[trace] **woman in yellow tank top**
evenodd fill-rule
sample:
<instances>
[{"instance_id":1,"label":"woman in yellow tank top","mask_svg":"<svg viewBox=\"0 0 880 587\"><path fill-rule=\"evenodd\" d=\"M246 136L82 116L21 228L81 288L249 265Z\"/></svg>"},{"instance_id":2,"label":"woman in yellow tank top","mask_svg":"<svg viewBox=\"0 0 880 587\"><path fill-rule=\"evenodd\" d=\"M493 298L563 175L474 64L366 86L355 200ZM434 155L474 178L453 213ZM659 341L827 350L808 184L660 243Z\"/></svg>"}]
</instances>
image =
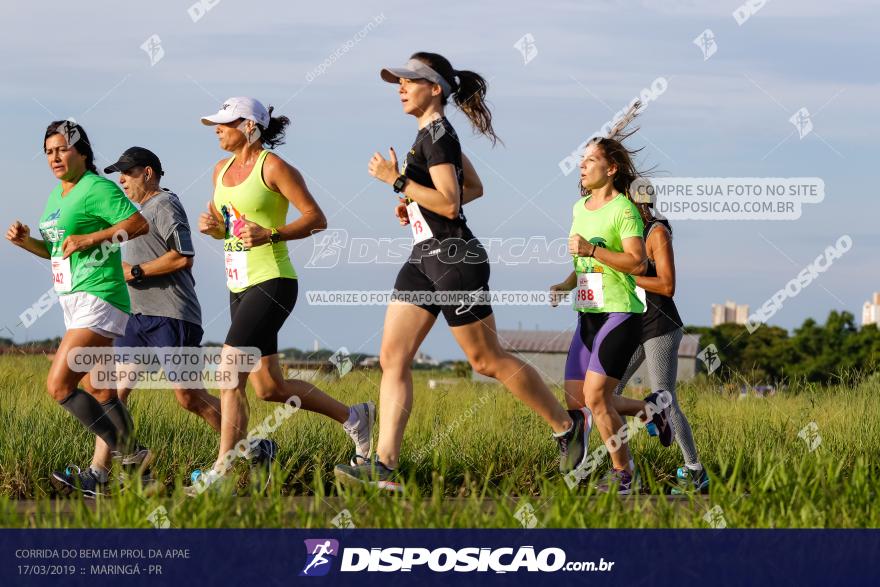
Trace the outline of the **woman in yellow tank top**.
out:
<instances>
[{"instance_id":1,"label":"woman in yellow tank top","mask_svg":"<svg viewBox=\"0 0 880 587\"><path fill-rule=\"evenodd\" d=\"M259 366L250 373L231 368L228 375L235 388L221 390L222 423L219 455L212 470L199 479L200 472L194 473L191 493L199 493L213 481L220 478L239 455L270 465L277 448L274 442L264 439L243 440L248 429L246 385L249 378L259 399L288 404L325 415L339 422L355 443L357 455L368 457L371 451L370 440L376 410L372 402L346 406L306 381L284 379L278 359L278 332L295 305L298 288L297 276L288 256L286 241L305 238L326 228L326 218L310 193L300 172L269 150L282 143L289 118L271 116L272 108L267 109L255 98L229 98L216 114L202 118L203 124L214 126L220 147L233 155L217 163L214 172L215 195L200 219L200 231L224 242L224 259L232 322L224 344L224 365L234 365L229 359L247 348L257 348L260 354ZM287 213L290 203L301 213L293 222L287 223Z\"/></svg>"}]
</instances>

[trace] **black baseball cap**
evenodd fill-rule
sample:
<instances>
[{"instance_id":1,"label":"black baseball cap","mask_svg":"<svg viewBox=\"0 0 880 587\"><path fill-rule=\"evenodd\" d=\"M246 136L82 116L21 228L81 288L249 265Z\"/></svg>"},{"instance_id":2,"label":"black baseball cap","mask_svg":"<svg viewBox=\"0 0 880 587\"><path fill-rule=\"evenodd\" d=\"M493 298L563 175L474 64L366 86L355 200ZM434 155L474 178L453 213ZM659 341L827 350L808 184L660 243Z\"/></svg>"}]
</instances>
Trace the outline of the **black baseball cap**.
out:
<instances>
[{"instance_id":1,"label":"black baseball cap","mask_svg":"<svg viewBox=\"0 0 880 587\"><path fill-rule=\"evenodd\" d=\"M149 166L160 176L164 175L159 158L152 152L145 148L135 146L128 149L122 154L117 162L103 169L105 173L124 172L135 167L141 166L145 167Z\"/></svg>"}]
</instances>

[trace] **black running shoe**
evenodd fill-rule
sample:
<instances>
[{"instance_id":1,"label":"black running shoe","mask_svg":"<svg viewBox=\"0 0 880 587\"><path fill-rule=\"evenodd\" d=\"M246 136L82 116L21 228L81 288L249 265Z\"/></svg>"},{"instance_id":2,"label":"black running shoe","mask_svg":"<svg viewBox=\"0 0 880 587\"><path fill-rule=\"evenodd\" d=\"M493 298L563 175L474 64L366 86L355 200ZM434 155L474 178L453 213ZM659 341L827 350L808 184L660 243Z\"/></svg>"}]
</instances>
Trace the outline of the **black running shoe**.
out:
<instances>
[{"instance_id":1,"label":"black running shoe","mask_svg":"<svg viewBox=\"0 0 880 587\"><path fill-rule=\"evenodd\" d=\"M100 495L103 496L108 495L108 482L99 481L90 468L83 470L74 465L70 465L63 471L54 471L50 477L50 481L57 491L64 495L69 495L75 491L79 491L84 497L93 499Z\"/></svg>"},{"instance_id":2,"label":"black running shoe","mask_svg":"<svg viewBox=\"0 0 880 587\"><path fill-rule=\"evenodd\" d=\"M554 436L559 446L560 452L560 458L559 471L564 475L579 468L584 462L587 456L588 440L592 424L592 413L584 407L580 409L568 411L573 423L569 431L561 436Z\"/></svg>"},{"instance_id":3,"label":"black running shoe","mask_svg":"<svg viewBox=\"0 0 880 587\"><path fill-rule=\"evenodd\" d=\"M671 493L674 495L680 495L690 493L698 493L705 494L709 492L709 479L704 469L695 471L685 466L677 469L676 477L677 479L677 486L672 488Z\"/></svg>"},{"instance_id":4,"label":"black running shoe","mask_svg":"<svg viewBox=\"0 0 880 587\"><path fill-rule=\"evenodd\" d=\"M655 411L651 421L656 427L658 438L662 446L666 447L670 446L672 442L673 432L672 427L669 421L669 406L662 409L659 408L658 400L662 394L668 394L668 392L662 390L658 392L653 392L643 399L644 401L653 405Z\"/></svg>"},{"instance_id":5,"label":"black running shoe","mask_svg":"<svg viewBox=\"0 0 880 587\"><path fill-rule=\"evenodd\" d=\"M273 464L276 459L278 448L277 444L273 440L267 439L259 439L253 452L256 452L251 461L251 475L254 482L262 485L261 491L266 491L272 478L272 472Z\"/></svg>"},{"instance_id":6,"label":"black running shoe","mask_svg":"<svg viewBox=\"0 0 880 587\"><path fill-rule=\"evenodd\" d=\"M259 439L256 448L257 453L253 458L253 466L258 467L263 467L269 469L276 458L278 450L278 445L272 439Z\"/></svg>"},{"instance_id":7,"label":"black running shoe","mask_svg":"<svg viewBox=\"0 0 880 587\"><path fill-rule=\"evenodd\" d=\"M347 486L358 487L370 486L387 491L401 494L404 490L403 484L398 481L396 472L388 468L380 460L376 459L372 461L363 460L360 464L355 465L345 464L339 464L334 469L334 475L339 482Z\"/></svg>"}]
</instances>

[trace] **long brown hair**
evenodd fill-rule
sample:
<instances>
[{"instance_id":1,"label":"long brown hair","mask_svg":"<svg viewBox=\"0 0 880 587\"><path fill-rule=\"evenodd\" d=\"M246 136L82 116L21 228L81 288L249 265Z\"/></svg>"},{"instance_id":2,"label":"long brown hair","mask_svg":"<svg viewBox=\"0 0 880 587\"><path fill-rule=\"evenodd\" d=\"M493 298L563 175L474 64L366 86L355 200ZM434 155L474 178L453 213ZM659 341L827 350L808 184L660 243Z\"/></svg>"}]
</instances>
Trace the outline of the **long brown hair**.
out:
<instances>
[{"instance_id":1,"label":"long brown hair","mask_svg":"<svg viewBox=\"0 0 880 587\"><path fill-rule=\"evenodd\" d=\"M612 184L618 192L629 195L630 186L637 178L645 177L651 173L654 168L642 171L638 169L633 161L634 156L644 148L632 149L625 146L622 142L638 132L639 128L628 128L639 113L641 102L636 100L610 130L607 137L597 136L588 143L597 145L609 161L617 166L617 171L613 177ZM582 197L588 194L578 180Z\"/></svg>"},{"instance_id":2,"label":"long brown hair","mask_svg":"<svg viewBox=\"0 0 880 587\"><path fill-rule=\"evenodd\" d=\"M492 114L485 100L487 88L487 82L482 76L472 71L464 70L456 70L446 58L439 54L427 52L417 52L412 55L410 59L416 59L426 64L442 76L452 89L452 94L455 104L467 117L476 131L488 137L494 146L500 140L492 126ZM447 97L443 95L441 103L445 106L448 101Z\"/></svg>"}]
</instances>

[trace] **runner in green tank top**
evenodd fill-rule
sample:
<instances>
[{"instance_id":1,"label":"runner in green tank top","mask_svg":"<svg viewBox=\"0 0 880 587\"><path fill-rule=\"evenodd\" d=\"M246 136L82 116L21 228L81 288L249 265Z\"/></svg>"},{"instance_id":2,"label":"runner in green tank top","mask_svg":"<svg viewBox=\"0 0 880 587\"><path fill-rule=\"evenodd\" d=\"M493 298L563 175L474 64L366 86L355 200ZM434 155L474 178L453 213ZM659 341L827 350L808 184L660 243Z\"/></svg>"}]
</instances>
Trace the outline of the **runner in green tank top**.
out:
<instances>
[{"instance_id":1,"label":"runner in green tank top","mask_svg":"<svg viewBox=\"0 0 880 587\"><path fill-rule=\"evenodd\" d=\"M636 295L634 275L643 274L646 263L642 219L626 193L638 174L632 160L632 153L621 142L628 135L622 131L637 111L638 103L613 134L611 138L598 138L588 142L581 165L580 197L575 204L568 251L574 256L574 270L564 282L551 287L551 291L570 291L576 288L573 303L580 319L565 366L565 389L569 408L587 406L610 453L612 468L597 486L597 491L628 494L637 490L637 481L621 413L638 414L657 425L664 447L671 443L671 430L668 425L667 394L652 394L643 400L615 397L614 391L640 341L643 304ZM591 470L577 471L572 480L575 484L590 475Z\"/></svg>"},{"instance_id":2,"label":"runner in green tank top","mask_svg":"<svg viewBox=\"0 0 880 587\"><path fill-rule=\"evenodd\" d=\"M199 229L205 234L224 241L224 259L232 322L224 344L224 367L234 388L221 390L221 435L218 459L210 471L193 473L194 484L186 491L193 496L222 477L231 464L229 455L246 457L270 466L278 446L271 440L253 439L245 451L237 450L248 429L247 384L249 378L259 399L291 404L329 417L340 423L355 443L356 456L370 457L375 407L372 402L346 406L306 381L285 379L278 357L278 332L293 309L298 291L298 279L288 256L286 241L306 238L326 228L326 218L310 193L299 171L269 150L282 143L289 118L271 116L272 110L253 98L228 98L218 113L202 118L203 124L213 126L221 148L233 156L217 163L214 172L214 197L200 218ZM239 372L227 359L239 353L240 349L256 347L261 355L258 368L251 372ZM291 202L301 215L289 223L286 216Z\"/></svg>"}]
</instances>

